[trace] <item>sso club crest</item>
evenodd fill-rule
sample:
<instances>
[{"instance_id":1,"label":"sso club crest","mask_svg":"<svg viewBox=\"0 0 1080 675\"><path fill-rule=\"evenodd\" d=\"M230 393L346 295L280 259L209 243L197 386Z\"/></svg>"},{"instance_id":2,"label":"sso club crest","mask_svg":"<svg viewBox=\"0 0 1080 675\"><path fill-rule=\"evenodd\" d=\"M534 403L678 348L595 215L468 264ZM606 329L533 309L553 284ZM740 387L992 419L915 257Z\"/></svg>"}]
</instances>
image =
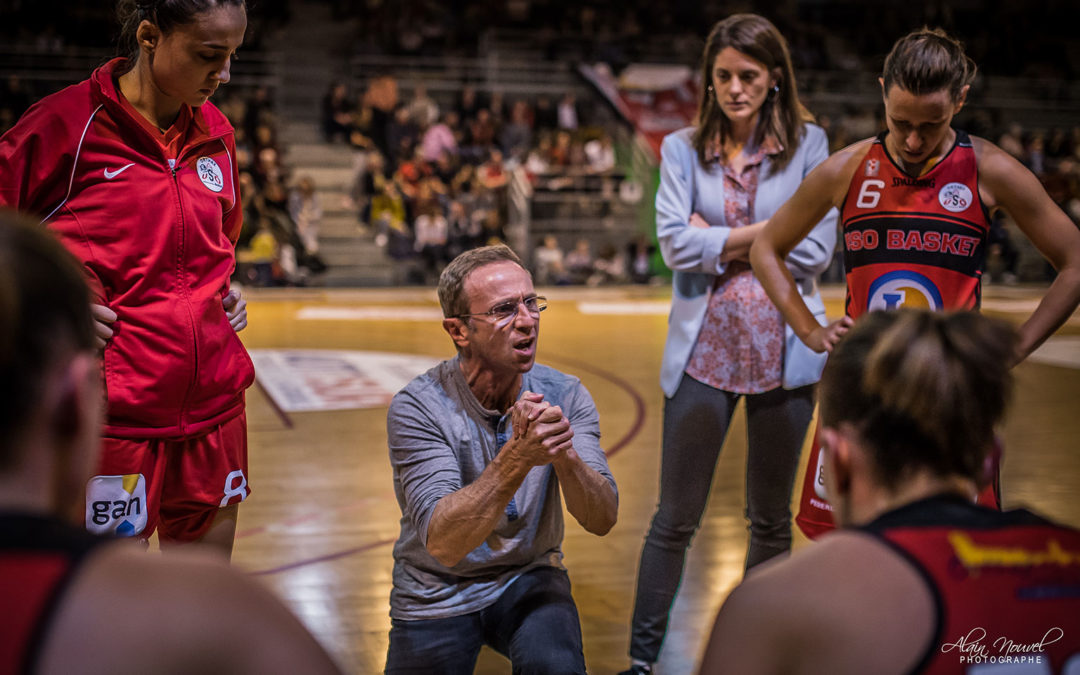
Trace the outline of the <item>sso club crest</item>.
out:
<instances>
[{"instance_id":1,"label":"sso club crest","mask_svg":"<svg viewBox=\"0 0 1080 675\"><path fill-rule=\"evenodd\" d=\"M867 311L898 309L902 307L924 309L939 311L944 308L940 292L930 279L921 274L906 270L898 270L881 275L871 284L868 295Z\"/></svg>"},{"instance_id":2,"label":"sso club crest","mask_svg":"<svg viewBox=\"0 0 1080 675\"><path fill-rule=\"evenodd\" d=\"M197 160L196 169L200 180L207 188L216 193L221 192L224 186L223 174L219 166L214 159L207 157L202 157Z\"/></svg>"},{"instance_id":3,"label":"sso club crest","mask_svg":"<svg viewBox=\"0 0 1080 675\"><path fill-rule=\"evenodd\" d=\"M957 182L950 182L941 188L938 194L938 200L942 207L951 212L956 213L962 212L971 206L974 200L972 191L967 185Z\"/></svg>"}]
</instances>

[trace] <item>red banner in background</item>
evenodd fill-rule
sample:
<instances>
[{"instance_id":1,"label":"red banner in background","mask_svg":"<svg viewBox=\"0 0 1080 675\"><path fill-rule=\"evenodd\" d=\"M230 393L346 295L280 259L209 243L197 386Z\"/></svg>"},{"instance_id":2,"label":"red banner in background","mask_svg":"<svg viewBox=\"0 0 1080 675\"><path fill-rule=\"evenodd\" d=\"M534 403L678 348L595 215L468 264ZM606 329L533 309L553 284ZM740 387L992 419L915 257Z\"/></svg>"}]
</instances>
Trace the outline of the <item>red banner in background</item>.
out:
<instances>
[{"instance_id":1,"label":"red banner in background","mask_svg":"<svg viewBox=\"0 0 1080 675\"><path fill-rule=\"evenodd\" d=\"M693 124L697 113L699 86L691 69L687 66L652 64L630 64L616 78L606 64L580 65L579 70L635 129L645 140L659 163L662 138L673 131Z\"/></svg>"}]
</instances>

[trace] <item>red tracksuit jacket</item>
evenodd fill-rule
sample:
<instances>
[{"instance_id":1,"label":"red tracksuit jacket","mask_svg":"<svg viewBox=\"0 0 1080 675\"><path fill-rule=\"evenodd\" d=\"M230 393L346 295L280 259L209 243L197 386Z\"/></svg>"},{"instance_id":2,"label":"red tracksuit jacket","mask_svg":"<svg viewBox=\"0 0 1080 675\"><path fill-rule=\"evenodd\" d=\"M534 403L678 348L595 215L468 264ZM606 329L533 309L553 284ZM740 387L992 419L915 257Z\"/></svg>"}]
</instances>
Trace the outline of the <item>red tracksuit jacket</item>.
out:
<instances>
[{"instance_id":1,"label":"red tracksuit jacket","mask_svg":"<svg viewBox=\"0 0 1080 675\"><path fill-rule=\"evenodd\" d=\"M221 307L235 263L234 246L242 224L233 129L223 114L209 102L192 111L192 123L173 166L159 142L121 105L113 73L124 60L116 59L96 70L88 80L38 101L0 141L0 204L38 216L82 263L97 302L117 312L114 334L103 354L108 403L106 435L133 438L179 437L197 434L242 413L245 390L255 379L252 363Z\"/></svg>"}]
</instances>

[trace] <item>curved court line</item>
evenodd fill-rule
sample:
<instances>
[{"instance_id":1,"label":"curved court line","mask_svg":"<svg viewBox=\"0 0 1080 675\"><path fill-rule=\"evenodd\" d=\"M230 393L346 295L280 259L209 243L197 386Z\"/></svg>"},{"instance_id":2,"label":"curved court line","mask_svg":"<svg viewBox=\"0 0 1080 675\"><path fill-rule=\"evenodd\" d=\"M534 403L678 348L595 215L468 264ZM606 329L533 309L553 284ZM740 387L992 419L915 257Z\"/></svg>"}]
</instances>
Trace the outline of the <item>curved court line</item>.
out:
<instances>
[{"instance_id":1,"label":"curved court line","mask_svg":"<svg viewBox=\"0 0 1080 675\"><path fill-rule=\"evenodd\" d=\"M264 570L254 571L247 573L253 576L268 575L288 571L312 564L322 562L338 559L386 545L395 543L397 538L374 541L361 546L348 549L341 551L299 561Z\"/></svg>"},{"instance_id":2,"label":"curved court line","mask_svg":"<svg viewBox=\"0 0 1080 675\"><path fill-rule=\"evenodd\" d=\"M578 360L559 356L554 356L544 360L552 360L566 364L578 370L587 372L607 380L628 394L631 398L635 407L634 420L629 430L605 452L608 457L613 456L627 445L637 436L644 424L646 413L645 400L632 384L608 371ZM375 541L364 545L337 552L302 560L268 569L249 572L252 576L268 575L288 571L309 565L343 558L396 542L396 538ZM268 529L270 525L248 530L245 534L257 534ZM299 519L305 520L306 516Z\"/></svg>"},{"instance_id":3,"label":"curved court line","mask_svg":"<svg viewBox=\"0 0 1080 675\"><path fill-rule=\"evenodd\" d=\"M606 456L611 457L621 450L635 438L644 424L646 413L646 407L644 399L632 384L608 371L578 360L559 356L552 357L552 359L566 364L576 369L588 372L614 384L630 396L635 406L634 420L629 430L606 451Z\"/></svg>"}]
</instances>

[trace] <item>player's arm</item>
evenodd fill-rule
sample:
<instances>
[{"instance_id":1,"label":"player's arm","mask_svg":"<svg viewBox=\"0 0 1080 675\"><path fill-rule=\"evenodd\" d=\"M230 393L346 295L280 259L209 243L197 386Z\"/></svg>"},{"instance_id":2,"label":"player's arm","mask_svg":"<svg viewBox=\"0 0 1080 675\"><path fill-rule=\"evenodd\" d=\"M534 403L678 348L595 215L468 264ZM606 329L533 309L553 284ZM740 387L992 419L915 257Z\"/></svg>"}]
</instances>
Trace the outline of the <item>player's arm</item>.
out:
<instances>
[{"instance_id":1,"label":"player's arm","mask_svg":"<svg viewBox=\"0 0 1080 675\"><path fill-rule=\"evenodd\" d=\"M754 273L787 322L802 341L816 351L830 351L833 345L846 330L847 324L844 319L824 327L819 324L802 299L785 259L792 250L833 208L841 205L855 165L865 153L865 149L856 155L862 144L858 144L833 155L808 174L792 197L785 202L770 219L751 247L750 260Z\"/></svg>"},{"instance_id":2,"label":"player's arm","mask_svg":"<svg viewBox=\"0 0 1080 675\"><path fill-rule=\"evenodd\" d=\"M1003 207L1012 217L1019 227L1057 271L1057 276L1035 310L1021 326L1016 361L1023 360L1061 326L1080 304L1080 230L1050 197L1035 176L1017 160L987 141L975 137L974 147L977 154L980 192L985 204Z\"/></svg>"}]
</instances>

